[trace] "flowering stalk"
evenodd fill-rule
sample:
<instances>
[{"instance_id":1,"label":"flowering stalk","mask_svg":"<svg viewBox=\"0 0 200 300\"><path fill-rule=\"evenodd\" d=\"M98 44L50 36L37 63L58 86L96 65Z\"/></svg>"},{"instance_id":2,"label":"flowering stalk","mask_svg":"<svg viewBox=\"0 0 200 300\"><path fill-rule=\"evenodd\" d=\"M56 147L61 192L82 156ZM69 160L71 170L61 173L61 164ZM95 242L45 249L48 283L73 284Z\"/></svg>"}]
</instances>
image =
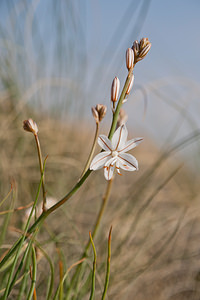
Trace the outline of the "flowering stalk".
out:
<instances>
[{"instance_id":1,"label":"flowering stalk","mask_svg":"<svg viewBox=\"0 0 200 300\"><path fill-rule=\"evenodd\" d=\"M42 179L42 183L43 197L43 211L47 210L46 209L46 197L45 184L44 180L43 167L42 154L39 140L38 133L38 128L36 123L30 118L31 119L25 120L24 119L23 126L24 130L29 132L33 133L33 134L35 138L37 149L39 161L40 171Z\"/></svg>"},{"instance_id":2,"label":"flowering stalk","mask_svg":"<svg viewBox=\"0 0 200 300\"><path fill-rule=\"evenodd\" d=\"M47 210L43 210L43 212L38 218L35 222L30 228L27 233L29 234L33 232L38 226L39 225L41 226L44 221L47 217L49 215L59 207L69 200L72 197L85 181L92 171L88 167L88 169L84 174L78 181L68 194L67 194L59 201L54 205L48 209ZM110 131L108 137L110 139L112 139L114 133L117 125L118 118L123 101L125 99L126 93L130 84L132 76L131 74L132 74L136 61L130 69L129 71L125 82L125 83L115 110L113 113L113 117L111 126ZM21 243L21 242L27 237L23 235L23 236L18 239L18 240L0 262L0 268L4 265L11 256L17 249ZM33 127L28 124L28 125L25 129L25 126L24 129L31 132L38 131L37 126L31 119ZM146 55L150 48L149 44L148 46L145 50L145 55ZM111 179L108 183L108 185L111 185ZM95 227L99 228L98 227L98 222L97 222ZM147 45L148 44L147 40L145 40ZM144 53L142 53L142 54L144 58ZM39 158L42 158L41 154ZM45 195L45 192L42 194Z\"/></svg>"}]
</instances>

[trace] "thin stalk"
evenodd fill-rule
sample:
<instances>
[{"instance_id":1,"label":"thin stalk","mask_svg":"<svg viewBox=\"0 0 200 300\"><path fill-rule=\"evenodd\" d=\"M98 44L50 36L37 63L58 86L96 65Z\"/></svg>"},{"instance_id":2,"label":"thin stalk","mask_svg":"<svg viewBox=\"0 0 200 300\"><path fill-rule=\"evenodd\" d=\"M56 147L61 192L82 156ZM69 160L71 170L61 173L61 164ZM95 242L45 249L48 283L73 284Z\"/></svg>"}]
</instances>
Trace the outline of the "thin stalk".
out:
<instances>
[{"instance_id":1,"label":"thin stalk","mask_svg":"<svg viewBox=\"0 0 200 300\"><path fill-rule=\"evenodd\" d=\"M32 282L31 285L27 299L27 300L31 300L33 295L34 295L33 299L36 300L36 295L35 288L36 280L37 266L36 255L34 245L32 248L32 257L33 267L33 271L31 273L31 278Z\"/></svg>"},{"instance_id":2,"label":"thin stalk","mask_svg":"<svg viewBox=\"0 0 200 300\"><path fill-rule=\"evenodd\" d=\"M11 183L11 186L10 190L7 195L2 199L4 200L1 200L0 205L0 206L4 204L3 203L7 200L11 193L13 189L12 185Z\"/></svg>"},{"instance_id":3,"label":"thin stalk","mask_svg":"<svg viewBox=\"0 0 200 300\"><path fill-rule=\"evenodd\" d=\"M94 239L97 233L104 211L110 195L112 186L113 179L112 178L109 182L108 180L107 188L104 196L103 197L101 206L96 220L92 234L93 238ZM76 281L76 288L77 288L78 282L80 277L82 266L82 264L80 264L76 269L76 270L72 278L70 286L68 292L68 296L71 289L75 284ZM81 258L85 258L87 255L89 248L91 244L91 240L89 239ZM78 276L77 283L76 280L77 276Z\"/></svg>"},{"instance_id":4,"label":"thin stalk","mask_svg":"<svg viewBox=\"0 0 200 300\"><path fill-rule=\"evenodd\" d=\"M42 182L43 198L43 211L47 210L46 209L46 196L45 183L44 174L42 177L43 171L43 164L42 155L39 139L38 134L34 134L35 139L37 148L38 155L39 161L40 171L42 178Z\"/></svg>"},{"instance_id":5,"label":"thin stalk","mask_svg":"<svg viewBox=\"0 0 200 300\"><path fill-rule=\"evenodd\" d=\"M96 260L97 258L95 246L92 238L91 232L89 232L91 244L92 244L93 251L94 255L93 266L92 279L92 283L91 292L89 300L93 300L94 299L95 285L95 281L96 265Z\"/></svg>"},{"instance_id":6,"label":"thin stalk","mask_svg":"<svg viewBox=\"0 0 200 300\"><path fill-rule=\"evenodd\" d=\"M62 284L62 286L64 282L72 268L81 263L86 259L84 258L80 260L71 265L67 270L64 276L63 277L62 282L61 281L57 289L54 297L53 300L56 300L58 296L61 285Z\"/></svg>"},{"instance_id":7,"label":"thin stalk","mask_svg":"<svg viewBox=\"0 0 200 300\"><path fill-rule=\"evenodd\" d=\"M24 271L24 275L20 289L19 294L17 300L21 300L23 296L23 295L27 282L28 275L30 271L29 269L31 257L31 253L32 249L30 247L29 250L27 257Z\"/></svg>"},{"instance_id":8,"label":"thin stalk","mask_svg":"<svg viewBox=\"0 0 200 300\"><path fill-rule=\"evenodd\" d=\"M36 244L39 249L43 254L47 260L49 264L51 273L50 283L48 289L48 293L46 299L47 300L51 299L51 295L53 290L54 278L54 268L52 262L50 258L46 252L40 245L36 240L35 242Z\"/></svg>"},{"instance_id":9,"label":"thin stalk","mask_svg":"<svg viewBox=\"0 0 200 300\"><path fill-rule=\"evenodd\" d=\"M96 127L95 134L91 150L86 163L81 175L81 177L85 174L89 167L93 157L96 146L99 133L99 122L96 122Z\"/></svg>"},{"instance_id":10,"label":"thin stalk","mask_svg":"<svg viewBox=\"0 0 200 300\"><path fill-rule=\"evenodd\" d=\"M112 226L111 226L108 239L108 250L107 265L106 277L105 281L104 290L102 296L102 300L104 300L107 292L109 281L110 271L110 267L111 251L111 238Z\"/></svg>"},{"instance_id":11,"label":"thin stalk","mask_svg":"<svg viewBox=\"0 0 200 300\"><path fill-rule=\"evenodd\" d=\"M63 264L61 256L59 249L58 248L59 262L59 270L60 284L59 299L60 300L64 299L63 298L63 280L62 282L63 276Z\"/></svg>"}]
</instances>

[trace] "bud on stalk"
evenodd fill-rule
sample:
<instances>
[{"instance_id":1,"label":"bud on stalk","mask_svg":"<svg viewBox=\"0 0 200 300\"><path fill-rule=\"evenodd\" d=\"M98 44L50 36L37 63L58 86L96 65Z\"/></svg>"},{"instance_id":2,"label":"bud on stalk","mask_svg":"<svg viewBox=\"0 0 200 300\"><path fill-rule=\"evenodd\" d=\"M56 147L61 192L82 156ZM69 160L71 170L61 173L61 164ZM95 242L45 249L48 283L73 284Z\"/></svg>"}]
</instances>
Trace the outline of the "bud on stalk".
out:
<instances>
[{"instance_id":1,"label":"bud on stalk","mask_svg":"<svg viewBox=\"0 0 200 300\"><path fill-rule=\"evenodd\" d=\"M38 131L38 128L36 123L30 118L31 119L25 120L23 122L23 129L26 131L31 132L35 135L37 135Z\"/></svg>"},{"instance_id":2,"label":"bud on stalk","mask_svg":"<svg viewBox=\"0 0 200 300\"><path fill-rule=\"evenodd\" d=\"M128 70L131 70L129 69L133 68L134 62L134 54L133 49L129 48L128 48L126 52L126 65Z\"/></svg>"},{"instance_id":3,"label":"bud on stalk","mask_svg":"<svg viewBox=\"0 0 200 300\"><path fill-rule=\"evenodd\" d=\"M96 123L99 123L99 116L97 111L95 107L92 107L91 110Z\"/></svg>"},{"instance_id":4,"label":"bud on stalk","mask_svg":"<svg viewBox=\"0 0 200 300\"><path fill-rule=\"evenodd\" d=\"M150 42L147 46L142 49L139 55L139 58L142 59L146 56L149 51L151 47L151 43Z\"/></svg>"},{"instance_id":5,"label":"bud on stalk","mask_svg":"<svg viewBox=\"0 0 200 300\"><path fill-rule=\"evenodd\" d=\"M133 74L129 75L131 76L129 84L127 88L126 95L129 95L131 90L133 86L134 80L134 75Z\"/></svg>"},{"instance_id":6,"label":"bud on stalk","mask_svg":"<svg viewBox=\"0 0 200 300\"><path fill-rule=\"evenodd\" d=\"M119 77L115 77L113 80L111 88L111 100L112 102L116 102L118 99L120 86L120 82L118 78Z\"/></svg>"},{"instance_id":7,"label":"bud on stalk","mask_svg":"<svg viewBox=\"0 0 200 300\"><path fill-rule=\"evenodd\" d=\"M96 122L97 123L101 122L101 121L104 117L106 113L107 109L107 107L105 105L101 104L97 104L96 107L93 107L91 108L93 116Z\"/></svg>"},{"instance_id":8,"label":"bud on stalk","mask_svg":"<svg viewBox=\"0 0 200 300\"><path fill-rule=\"evenodd\" d=\"M107 107L105 105L101 104L97 104L96 107L97 113L98 111L99 118L99 122L101 122L101 121L104 117L106 113L107 109Z\"/></svg>"}]
</instances>

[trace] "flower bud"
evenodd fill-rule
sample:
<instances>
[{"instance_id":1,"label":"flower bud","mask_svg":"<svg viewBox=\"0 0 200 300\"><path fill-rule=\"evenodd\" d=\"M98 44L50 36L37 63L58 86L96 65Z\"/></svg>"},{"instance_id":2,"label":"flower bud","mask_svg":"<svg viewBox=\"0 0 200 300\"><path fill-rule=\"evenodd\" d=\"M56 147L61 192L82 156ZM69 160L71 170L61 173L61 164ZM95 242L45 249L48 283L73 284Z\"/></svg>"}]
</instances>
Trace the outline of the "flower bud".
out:
<instances>
[{"instance_id":1,"label":"flower bud","mask_svg":"<svg viewBox=\"0 0 200 300\"><path fill-rule=\"evenodd\" d=\"M126 52L126 65L128 70L131 70L129 69L133 68L134 62L134 53L132 48L128 48Z\"/></svg>"},{"instance_id":2,"label":"flower bud","mask_svg":"<svg viewBox=\"0 0 200 300\"><path fill-rule=\"evenodd\" d=\"M96 123L99 123L99 115L95 107L92 107L91 110Z\"/></svg>"},{"instance_id":3,"label":"flower bud","mask_svg":"<svg viewBox=\"0 0 200 300\"><path fill-rule=\"evenodd\" d=\"M135 40L132 47L133 51L139 52L140 48L140 46L137 40Z\"/></svg>"},{"instance_id":4,"label":"flower bud","mask_svg":"<svg viewBox=\"0 0 200 300\"><path fill-rule=\"evenodd\" d=\"M35 135L37 135L38 131L38 128L36 123L30 118L31 119L25 120L23 122L23 126L24 130L29 131L27 132L31 132Z\"/></svg>"},{"instance_id":5,"label":"flower bud","mask_svg":"<svg viewBox=\"0 0 200 300\"><path fill-rule=\"evenodd\" d=\"M119 94L120 85L120 81L119 81L118 77L115 77L113 80L111 88L111 100L112 102L116 102L118 98Z\"/></svg>"},{"instance_id":6,"label":"flower bud","mask_svg":"<svg viewBox=\"0 0 200 300\"><path fill-rule=\"evenodd\" d=\"M144 47L139 54L139 58L142 59L146 56L149 51L151 47L151 43L150 43Z\"/></svg>"},{"instance_id":7,"label":"flower bud","mask_svg":"<svg viewBox=\"0 0 200 300\"><path fill-rule=\"evenodd\" d=\"M134 41L132 48L134 52L134 61L136 61L136 59L139 53L140 48L139 45L138 41L136 41L138 40Z\"/></svg>"},{"instance_id":8,"label":"flower bud","mask_svg":"<svg viewBox=\"0 0 200 300\"><path fill-rule=\"evenodd\" d=\"M91 108L93 116L96 122L97 123L101 122L101 121L104 117L106 113L107 109L107 107L105 105L101 104L97 104L96 107L93 107Z\"/></svg>"},{"instance_id":9,"label":"flower bud","mask_svg":"<svg viewBox=\"0 0 200 300\"><path fill-rule=\"evenodd\" d=\"M134 76L132 73L131 76L130 80L126 93L126 95L129 95L131 90L133 86L134 80Z\"/></svg>"},{"instance_id":10,"label":"flower bud","mask_svg":"<svg viewBox=\"0 0 200 300\"><path fill-rule=\"evenodd\" d=\"M97 104L96 107L97 113L98 111L99 118L99 122L101 122L101 121L104 117L106 113L107 109L107 107L105 105L101 104Z\"/></svg>"},{"instance_id":11,"label":"flower bud","mask_svg":"<svg viewBox=\"0 0 200 300\"><path fill-rule=\"evenodd\" d=\"M147 45L149 41L148 38L142 38L140 41L140 51Z\"/></svg>"}]
</instances>

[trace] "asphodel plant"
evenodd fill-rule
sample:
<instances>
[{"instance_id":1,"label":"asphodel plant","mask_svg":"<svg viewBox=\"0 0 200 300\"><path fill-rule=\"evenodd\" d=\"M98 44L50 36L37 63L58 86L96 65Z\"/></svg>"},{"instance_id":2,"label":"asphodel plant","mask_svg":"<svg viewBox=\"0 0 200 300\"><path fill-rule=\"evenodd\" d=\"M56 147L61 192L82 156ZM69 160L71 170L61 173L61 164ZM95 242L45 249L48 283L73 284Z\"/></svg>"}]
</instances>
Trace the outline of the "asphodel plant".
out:
<instances>
[{"instance_id":1,"label":"asphodel plant","mask_svg":"<svg viewBox=\"0 0 200 300\"><path fill-rule=\"evenodd\" d=\"M59 201L50 207L46 206L46 191L44 177L44 163L39 141L39 133L38 126L31 118L24 121L23 126L25 130L33 134L36 142L41 178L37 196L30 214L33 214L37 203L40 187L43 189L43 207L42 212L37 218L34 223L30 226L30 221L31 215L26 224L24 232L21 236L4 256L0 262L0 270L12 259L13 261L9 276L2 299L5 300L7 299L15 283L18 279L18 271L17 267L19 264L19 254L23 245L28 238L29 249L32 249L34 258L34 247L30 248L45 219L66 202L77 192L92 172L103 168L105 178L108 182L103 198L102 206L97 216L96 222L93 229L92 236L94 238L103 214L105 204L109 197L112 183L116 174L122 175L121 170L132 171L138 170L138 162L135 157L126 152L138 145L142 140L142 138L136 138L127 140L128 132L126 123L127 119L127 115L122 107L127 100L130 93L133 87L134 81L134 68L137 63L145 58L151 47L151 44L147 38L143 38L139 41L134 41L132 48L128 48L125 55L126 66L128 73L120 94L120 82L119 77L115 76L111 85L111 94L109 106L111 106L112 114L112 120L108 136L103 135L99 135L99 131L100 125L107 111L107 107L102 104L98 104L92 107L92 113L96 126L94 138L90 153L81 174L79 178L70 191ZM97 143L101 146L102 151L94 157L94 153ZM75 273L72 279L72 288L76 281L79 268ZM90 239L82 256L85 257L91 242ZM21 264L25 261L21 259ZM34 294L34 286L32 291Z\"/></svg>"}]
</instances>

